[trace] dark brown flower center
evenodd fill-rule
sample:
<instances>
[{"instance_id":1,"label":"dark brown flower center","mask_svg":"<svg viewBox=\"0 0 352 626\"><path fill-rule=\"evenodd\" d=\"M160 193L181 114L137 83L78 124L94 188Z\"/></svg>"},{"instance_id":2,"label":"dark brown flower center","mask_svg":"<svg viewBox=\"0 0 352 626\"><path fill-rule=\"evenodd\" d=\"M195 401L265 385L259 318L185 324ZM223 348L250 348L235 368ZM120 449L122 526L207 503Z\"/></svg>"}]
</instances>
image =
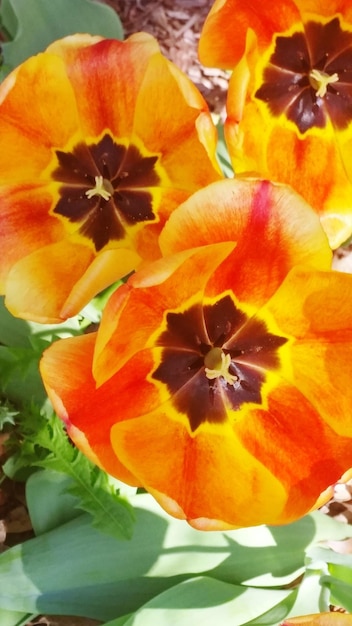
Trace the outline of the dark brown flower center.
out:
<instances>
[{"instance_id":1,"label":"dark brown flower center","mask_svg":"<svg viewBox=\"0 0 352 626\"><path fill-rule=\"evenodd\" d=\"M337 130L344 130L352 120L352 32L342 29L339 18L336 17L326 23L310 21L304 25L304 32L296 32L289 36L277 36L275 44L275 49L263 73L263 83L255 94L256 98L267 103L272 115L279 116L283 114L294 123L302 134L314 127L325 128L329 120Z\"/></svg>"},{"instance_id":2,"label":"dark brown flower center","mask_svg":"<svg viewBox=\"0 0 352 626\"><path fill-rule=\"evenodd\" d=\"M278 350L288 339L269 332L264 321L254 318L250 318L235 304L230 295L225 295L213 304L204 305L199 303L182 312L169 312L166 317L166 329L160 334L156 345L162 348L161 362L153 372L151 378L165 384L172 396L172 403L177 411L187 416L192 432L205 422L220 423L227 421L227 410L238 410L243 403L261 404L262 400L262 386L266 379L266 371L278 369L280 363Z\"/></svg>"},{"instance_id":3,"label":"dark brown flower center","mask_svg":"<svg viewBox=\"0 0 352 626\"><path fill-rule=\"evenodd\" d=\"M52 174L53 179L61 183L59 200L54 208L53 213L68 219L71 223L76 223L80 234L92 241L97 252L113 241L119 241L125 238L127 229L142 223L157 221L157 216L153 206L152 188L159 185L160 177L156 170L158 157L153 155L144 156L137 147L132 144L126 146L115 142L109 134L105 134L99 142L91 144L80 143L70 152L56 151L58 165Z\"/></svg>"}]
</instances>

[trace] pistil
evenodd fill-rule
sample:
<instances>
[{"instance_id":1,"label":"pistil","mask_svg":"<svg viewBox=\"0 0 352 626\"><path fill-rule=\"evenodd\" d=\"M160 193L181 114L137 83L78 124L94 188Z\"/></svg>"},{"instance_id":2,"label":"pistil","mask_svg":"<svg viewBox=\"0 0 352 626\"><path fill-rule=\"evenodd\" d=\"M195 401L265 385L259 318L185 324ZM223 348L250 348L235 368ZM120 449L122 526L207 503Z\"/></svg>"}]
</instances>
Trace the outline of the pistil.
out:
<instances>
[{"instance_id":1,"label":"pistil","mask_svg":"<svg viewBox=\"0 0 352 626\"><path fill-rule=\"evenodd\" d=\"M340 79L336 72L330 75L324 71L313 69L309 74L309 80L312 88L316 90L316 96L322 98L326 95L328 85L336 83Z\"/></svg>"},{"instance_id":2,"label":"pistil","mask_svg":"<svg viewBox=\"0 0 352 626\"><path fill-rule=\"evenodd\" d=\"M111 183L100 175L95 177L95 187L86 191L85 194L89 200L90 199L95 196L101 196L104 200L108 201L113 193L113 189Z\"/></svg>"},{"instance_id":3,"label":"pistil","mask_svg":"<svg viewBox=\"0 0 352 626\"><path fill-rule=\"evenodd\" d=\"M225 354L221 348L212 348L205 357L204 361L205 367L205 371L206 375L209 380L213 380L219 378L223 378L227 384L232 385L238 380L237 376L230 373L229 368L231 365L231 358L230 354Z\"/></svg>"}]
</instances>

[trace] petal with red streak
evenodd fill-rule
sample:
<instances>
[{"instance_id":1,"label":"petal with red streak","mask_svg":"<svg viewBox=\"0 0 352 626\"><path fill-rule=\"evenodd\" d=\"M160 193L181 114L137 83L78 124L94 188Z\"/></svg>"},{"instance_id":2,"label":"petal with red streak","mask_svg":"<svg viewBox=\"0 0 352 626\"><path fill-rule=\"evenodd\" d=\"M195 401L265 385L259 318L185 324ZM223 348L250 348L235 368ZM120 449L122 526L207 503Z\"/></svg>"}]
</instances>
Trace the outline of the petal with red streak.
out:
<instances>
[{"instance_id":1,"label":"petal with red streak","mask_svg":"<svg viewBox=\"0 0 352 626\"><path fill-rule=\"evenodd\" d=\"M115 137L130 137L133 127L134 111L139 90L151 57L155 54L160 54L156 40L148 34L137 34L123 42L115 40L105 39L91 46L77 48L74 55L70 55L67 70L68 76L74 91L81 125L82 133L89 136L99 136L107 127Z\"/></svg>"},{"instance_id":2,"label":"petal with red streak","mask_svg":"<svg viewBox=\"0 0 352 626\"><path fill-rule=\"evenodd\" d=\"M160 502L164 507L169 498L170 513L175 514L175 501L185 518L191 520L203 517L224 522L234 526L253 525L272 517L278 517L286 501L286 493L277 478L245 450L230 427L221 428L213 433L201 432L192 438L184 425L169 418L168 407L162 406L153 413L139 417L134 420L122 421L114 425L111 432L112 446L122 461L146 488L161 494ZM143 454L138 454L137 450L143 450Z\"/></svg>"},{"instance_id":3,"label":"petal with red streak","mask_svg":"<svg viewBox=\"0 0 352 626\"><path fill-rule=\"evenodd\" d=\"M27 60L7 77L0 87L0 134L1 140L0 163L0 181L8 184L13 181L29 181L37 183L43 171L49 164L52 158L52 149L63 147L75 136L79 134L79 123L74 92L71 85L62 59L52 54L42 53Z\"/></svg>"},{"instance_id":4,"label":"petal with red streak","mask_svg":"<svg viewBox=\"0 0 352 626\"><path fill-rule=\"evenodd\" d=\"M217 182L197 192L173 213L160 235L160 246L164 255L174 253L186 248L230 240L236 242L236 247L213 274L207 286L206 293L212 295L230 288L238 299L260 306L273 294L290 269L296 264L309 264L313 267L328 269L331 265L331 250L318 218L313 210L295 193L287 187L273 184L267 181L237 179Z\"/></svg>"},{"instance_id":5,"label":"petal with red streak","mask_svg":"<svg viewBox=\"0 0 352 626\"><path fill-rule=\"evenodd\" d=\"M294 0L284 0L274 4L266 0L259 3L254 0L249 0L245 3L240 0L216 0L206 20L201 34L199 46L199 54L201 62L205 65L232 69L240 59L245 49L247 29L254 31L258 41L259 48L263 50L269 45L275 33L285 30L301 18Z\"/></svg>"},{"instance_id":6,"label":"petal with red streak","mask_svg":"<svg viewBox=\"0 0 352 626\"><path fill-rule=\"evenodd\" d=\"M136 102L134 125L134 131L138 137L142 138L144 145L152 152L161 153L161 162L170 179L170 186L191 192L219 178L219 167L216 160L216 129L211 119L207 104L196 87L178 68L165 59L162 55L158 54L150 59ZM150 119L163 120L157 132L154 125L150 123ZM185 155L192 155L188 167L185 163ZM197 123L201 116L200 131L199 135ZM201 144L203 139L205 147Z\"/></svg>"},{"instance_id":7,"label":"petal with red streak","mask_svg":"<svg viewBox=\"0 0 352 626\"><path fill-rule=\"evenodd\" d=\"M52 194L46 185L22 182L21 184L0 186L0 201L1 209L0 230L1 250L2 256L0 270L0 288L3 294L7 276L12 266L21 258L36 251L40 247L53 243L64 236L64 230L62 224L48 213L52 202Z\"/></svg>"}]
</instances>

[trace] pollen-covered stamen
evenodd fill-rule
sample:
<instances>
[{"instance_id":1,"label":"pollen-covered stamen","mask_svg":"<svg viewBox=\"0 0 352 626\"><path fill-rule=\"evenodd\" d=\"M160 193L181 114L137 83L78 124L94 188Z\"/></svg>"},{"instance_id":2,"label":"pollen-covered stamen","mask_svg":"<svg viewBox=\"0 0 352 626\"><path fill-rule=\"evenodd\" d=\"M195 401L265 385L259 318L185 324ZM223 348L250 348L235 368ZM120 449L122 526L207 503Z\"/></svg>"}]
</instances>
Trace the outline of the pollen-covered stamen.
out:
<instances>
[{"instance_id":1,"label":"pollen-covered stamen","mask_svg":"<svg viewBox=\"0 0 352 626\"><path fill-rule=\"evenodd\" d=\"M218 378L222 378L227 384L232 385L238 380L238 376L234 375L230 373L229 368L231 365L231 358L230 354L225 354L221 348L215 347L210 350L206 355L204 359L205 371L206 376L209 380L213 380Z\"/></svg>"},{"instance_id":2,"label":"pollen-covered stamen","mask_svg":"<svg viewBox=\"0 0 352 626\"><path fill-rule=\"evenodd\" d=\"M112 195L114 191L113 187L109 181L103 178L103 176L95 176L95 187L88 190L85 193L88 199L90 199L95 196L101 196L104 200L108 201Z\"/></svg>"},{"instance_id":3,"label":"pollen-covered stamen","mask_svg":"<svg viewBox=\"0 0 352 626\"><path fill-rule=\"evenodd\" d=\"M309 74L309 79L311 87L316 91L316 97L322 98L326 95L327 91L328 85L333 84L339 81L339 77L336 72L330 75L323 71L317 69L313 69Z\"/></svg>"}]
</instances>

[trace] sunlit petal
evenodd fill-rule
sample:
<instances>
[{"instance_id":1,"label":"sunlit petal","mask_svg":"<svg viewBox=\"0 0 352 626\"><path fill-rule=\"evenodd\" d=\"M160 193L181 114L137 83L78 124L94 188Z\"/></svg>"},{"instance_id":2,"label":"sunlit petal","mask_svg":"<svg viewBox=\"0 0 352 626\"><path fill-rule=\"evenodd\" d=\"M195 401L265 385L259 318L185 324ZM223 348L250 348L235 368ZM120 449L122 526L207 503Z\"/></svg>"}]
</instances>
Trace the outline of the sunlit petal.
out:
<instances>
[{"instance_id":1,"label":"sunlit petal","mask_svg":"<svg viewBox=\"0 0 352 626\"><path fill-rule=\"evenodd\" d=\"M1 211L0 241L3 253L0 281L2 291L13 314L42 322L74 316L103 288L134 270L142 263L161 258L158 236L166 220L176 207L203 185L222 178L216 158L216 131L206 102L189 78L163 56L156 40L148 33L137 33L124 42L85 35L70 36L50 45L47 51L25 61L0 86L0 189ZM45 258L45 249L52 244L56 252ZM39 258L46 265L40 271ZM50 282L50 289L41 291Z\"/></svg>"}]
</instances>

